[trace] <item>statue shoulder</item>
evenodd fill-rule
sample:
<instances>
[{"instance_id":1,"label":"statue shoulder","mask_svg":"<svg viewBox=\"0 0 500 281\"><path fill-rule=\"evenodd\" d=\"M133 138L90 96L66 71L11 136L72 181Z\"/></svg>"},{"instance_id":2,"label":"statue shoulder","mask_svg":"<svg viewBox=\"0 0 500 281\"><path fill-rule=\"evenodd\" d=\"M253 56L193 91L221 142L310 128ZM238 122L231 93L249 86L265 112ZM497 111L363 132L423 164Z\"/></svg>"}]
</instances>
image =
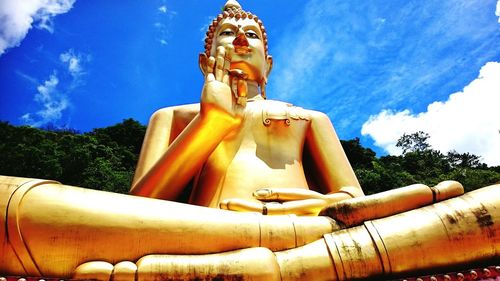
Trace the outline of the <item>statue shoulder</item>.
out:
<instances>
[{"instance_id":1,"label":"statue shoulder","mask_svg":"<svg viewBox=\"0 0 500 281\"><path fill-rule=\"evenodd\" d=\"M200 108L199 102L194 104L189 104L183 105L173 106L162 108L158 110L153 113L150 119L150 124L165 120L172 120L173 118L178 119L192 120L199 112Z\"/></svg>"},{"instance_id":2,"label":"statue shoulder","mask_svg":"<svg viewBox=\"0 0 500 281\"><path fill-rule=\"evenodd\" d=\"M293 107L294 105L290 103L276 100L268 99L261 101L268 105L273 106L273 105L280 106Z\"/></svg>"},{"instance_id":3,"label":"statue shoulder","mask_svg":"<svg viewBox=\"0 0 500 281\"><path fill-rule=\"evenodd\" d=\"M312 110L306 110L308 114L311 118L311 120L316 121L316 120L321 121L327 121L331 122L329 116L324 113L320 111Z\"/></svg>"},{"instance_id":4,"label":"statue shoulder","mask_svg":"<svg viewBox=\"0 0 500 281\"><path fill-rule=\"evenodd\" d=\"M265 100L266 104L267 112L272 115L273 111L281 112L286 115L288 119L289 118L296 120L304 120L308 121L312 119L311 118L310 111L305 109L301 107L295 106L293 104L285 102L273 100ZM270 110L271 108L276 110L271 110Z\"/></svg>"},{"instance_id":5,"label":"statue shoulder","mask_svg":"<svg viewBox=\"0 0 500 281\"><path fill-rule=\"evenodd\" d=\"M185 114L189 113L193 113L197 114L198 113L200 108L200 104L198 103L192 103L194 104L189 104L172 106L161 108L154 112L152 116L159 115L169 114L178 113L185 113Z\"/></svg>"}]
</instances>

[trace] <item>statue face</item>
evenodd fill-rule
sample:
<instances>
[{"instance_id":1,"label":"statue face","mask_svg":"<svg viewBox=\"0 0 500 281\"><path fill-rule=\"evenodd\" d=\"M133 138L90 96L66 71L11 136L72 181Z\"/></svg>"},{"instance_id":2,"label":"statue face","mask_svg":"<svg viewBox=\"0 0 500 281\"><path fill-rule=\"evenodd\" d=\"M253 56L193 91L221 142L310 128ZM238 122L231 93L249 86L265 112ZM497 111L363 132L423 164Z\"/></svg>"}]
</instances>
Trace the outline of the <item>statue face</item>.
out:
<instances>
[{"instance_id":1,"label":"statue face","mask_svg":"<svg viewBox=\"0 0 500 281\"><path fill-rule=\"evenodd\" d=\"M258 24L252 19L247 19L226 18L221 21L214 34L214 42L211 49L211 55L215 56L216 50L218 46L234 45L234 50L232 58L231 68L235 68L243 70L248 76L250 80L260 81L267 76L271 66L271 58L266 56L264 43L262 40L263 36Z\"/></svg>"}]
</instances>

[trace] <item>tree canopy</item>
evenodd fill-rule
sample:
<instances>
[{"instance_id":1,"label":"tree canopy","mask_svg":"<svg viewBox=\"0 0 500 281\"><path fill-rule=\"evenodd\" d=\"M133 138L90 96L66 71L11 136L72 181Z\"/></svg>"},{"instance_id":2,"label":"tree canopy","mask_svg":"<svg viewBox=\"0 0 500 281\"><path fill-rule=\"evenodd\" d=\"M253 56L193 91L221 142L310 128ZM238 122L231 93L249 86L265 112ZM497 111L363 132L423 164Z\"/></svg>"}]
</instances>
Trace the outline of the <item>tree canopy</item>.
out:
<instances>
[{"instance_id":1,"label":"tree canopy","mask_svg":"<svg viewBox=\"0 0 500 281\"><path fill-rule=\"evenodd\" d=\"M4 122L0 122L0 174L4 175L57 180L65 184L115 192L126 193L130 187L146 127L132 119L127 119L120 123L106 128L98 128L83 134L73 130L62 130L52 127L41 129L25 126L16 127ZM421 132L408 135L403 135L398 142L398 146L403 150L403 154L398 156L392 155L377 157L374 151L361 145L359 138L341 142L348 158L366 194L371 194L416 183L434 185L443 180L458 180L469 190L495 183L500 181L500 167L487 167L478 156L468 153L449 152L445 154L432 148L428 143L428 134Z\"/></svg>"},{"instance_id":2,"label":"tree canopy","mask_svg":"<svg viewBox=\"0 0 500 281\"><path fill-rule=\"evenodd\" d=\"M130 119L126 119L121 123L108 127L94 130L88 133L80 134L74 131L53 129L45 130L24 126L16 127L4 122L0 122L0 169L0 174L14 176L53 179L65 184L109 191L125 193L129 190L146 128L137 121Z\"/></svg>"},{"instance_id":3,"label":"tree canopy","mask_svg":"<svg viewBox=\"0 0 500 281\"><path fill-rule=\"evenodd\" d=\"M450 151L445 154L432 148L428 141L429 137L427 133L420 131L412 134L404 134L398 141L396 146L402 149L403 153L398 156L390 155L377 158L371 149L362 147L357 139L341 142L348 158L366 194L371 194L412 184L421 183L431 186L445 180L456 180L462 183L466 191L468 191L496 183L500 181L500 167L489 167L481 161L481 157L468 153L459 153L455 151Z\"/></svg>"}]
</instances>

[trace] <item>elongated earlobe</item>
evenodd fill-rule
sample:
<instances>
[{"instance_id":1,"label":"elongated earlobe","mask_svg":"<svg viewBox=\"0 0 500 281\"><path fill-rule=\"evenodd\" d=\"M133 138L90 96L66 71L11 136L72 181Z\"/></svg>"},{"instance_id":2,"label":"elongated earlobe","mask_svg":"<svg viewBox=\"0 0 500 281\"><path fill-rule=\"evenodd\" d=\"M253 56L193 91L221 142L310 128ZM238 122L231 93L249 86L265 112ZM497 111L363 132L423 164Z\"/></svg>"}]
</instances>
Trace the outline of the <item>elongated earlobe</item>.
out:
<instances>
[{"instance_id":1,"label":"elongated earlobe","mask_svg":"<svg viewBox=\"0 0 500 281\"><path fill-rule=\"evenodd\" d=\"M262 98L267 99L266 93L266 89L267 79L264 77L260 82L260 89Z\"/></svg>"},{"instance_id":2,"label":"elongated earlobe","mask_svg":"<svg viewBox=\"0 0 500 281\"><path fill-rule=\"evenodd\" d=\"M269 75L272 69L273 65L273 61L272 56L267 56L266 60L267 62L266 76L269 77Z\"/></svg>"},{"instance_id":3,"label":"elongated earlobe","mask_svg":"<svg viewBox=\"0 0 500 281\"><path fill-rule=\"evenodd\" d=\"M199 67L204 76L206 76L207 70L206 72L207 63L208 59L206 54L204 53L200 53L199 56Z\"/></svg>"}]
</instances>

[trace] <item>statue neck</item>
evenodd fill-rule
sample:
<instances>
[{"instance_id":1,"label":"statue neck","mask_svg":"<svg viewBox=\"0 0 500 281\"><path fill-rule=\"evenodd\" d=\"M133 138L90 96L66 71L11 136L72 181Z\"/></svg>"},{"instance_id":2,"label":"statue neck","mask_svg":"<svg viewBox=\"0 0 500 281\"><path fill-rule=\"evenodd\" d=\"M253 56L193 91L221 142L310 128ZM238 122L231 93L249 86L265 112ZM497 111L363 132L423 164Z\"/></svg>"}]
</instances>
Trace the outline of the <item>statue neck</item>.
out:
<instances>
[{"instance_id":1,"label":"statue neck","mask_svg":"<svg viewBox=\"0 0 500 281\"><path fill-rule=\"evenodd\" d=\"M250 98L254 98L260 95L261 94L260 91L259 85L256 81L248 80L247 81L247 98L252 99Z\"/></svg>"}]
</instances>

